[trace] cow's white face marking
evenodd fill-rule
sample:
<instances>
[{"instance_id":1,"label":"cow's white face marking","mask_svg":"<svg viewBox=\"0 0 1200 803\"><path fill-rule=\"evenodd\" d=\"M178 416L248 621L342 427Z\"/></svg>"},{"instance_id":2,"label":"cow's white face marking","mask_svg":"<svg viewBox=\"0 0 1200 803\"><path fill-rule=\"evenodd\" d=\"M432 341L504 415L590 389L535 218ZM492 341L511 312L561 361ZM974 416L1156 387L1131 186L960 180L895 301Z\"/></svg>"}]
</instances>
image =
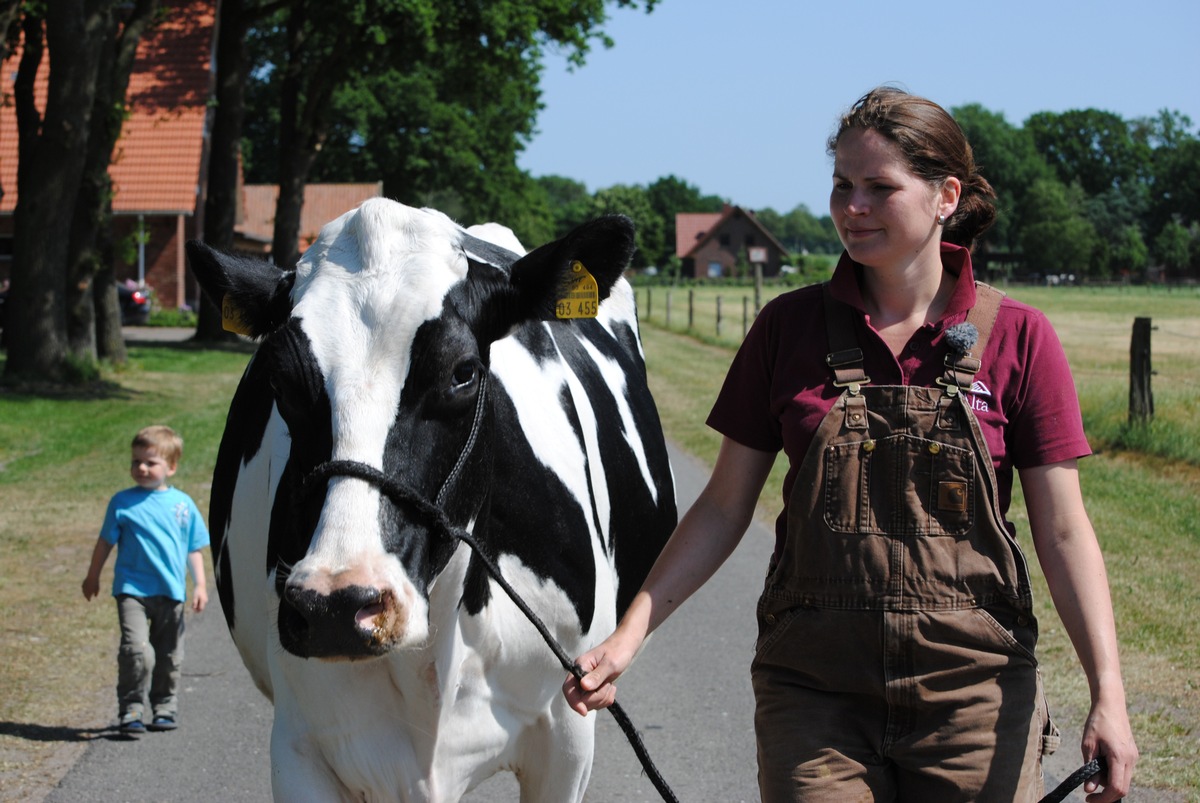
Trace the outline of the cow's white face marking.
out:
<instances>
[{"instance_id":1,"label":"cow's white face marking","mask_svg":"<svg viewBox=\"0 0 1200 803\"><path fill-rule=\"evenodd\" d=\"M452 287L467 276L467 258L455 247L460 229L441 213L413 209L375 200L328 224L297 266L293 316L300 318L322 373L332 410L332 460L353 460L382 470L385 445L411 364L413 339L422 323L441 315L443 300ZM398 594L397 602L423 609L424 603L396 558L384 549L379 522L380 494L373 486L356 479L332 479L308 555L293 568L292 582L323 593L349 585L375 587ZM418 615L409 620L418 626L426 617ZM412 632L413 640L425 634Z\"/></svg>"}]
</instances>

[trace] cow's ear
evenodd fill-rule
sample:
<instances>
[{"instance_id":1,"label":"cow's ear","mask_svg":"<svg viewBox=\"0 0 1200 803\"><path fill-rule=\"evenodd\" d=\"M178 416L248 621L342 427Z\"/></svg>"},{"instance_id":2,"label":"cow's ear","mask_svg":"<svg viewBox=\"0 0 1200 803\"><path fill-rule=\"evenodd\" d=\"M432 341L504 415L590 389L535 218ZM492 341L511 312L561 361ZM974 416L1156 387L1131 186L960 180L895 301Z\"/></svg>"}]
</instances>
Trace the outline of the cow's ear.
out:
<instances>
[{"instance_id":1,"label":"cow's ear","mask_svg":"<svg viewBox=\"0 0 1200 803\"><path fill-rule=\"evenodd\" d=\"M631 219L622 215L607 215L582 224L562 239L544 245L517 260L511 267L511 284L522 307L517 316L522 318L547 320L556 318L556 306L576 288L580 278L579 266L594 278L597 291L597 301L604 301L613 285L628 267L635 251L634 225Z\"/></svg>"},{"instance_id":2,"label":"cow's ear","mask_svg":"<svg viewBox=\"0 0 1200 803\"><path fill-rule=\"evenodd\" d=\"M295 272L283 271L268 261L221 252L193 239L185 245L189 262L201 286L221 309L225 328L257 338L270 333L287 321L291 313L290 293L295 281Z\"/></svg>"}]
</instances>

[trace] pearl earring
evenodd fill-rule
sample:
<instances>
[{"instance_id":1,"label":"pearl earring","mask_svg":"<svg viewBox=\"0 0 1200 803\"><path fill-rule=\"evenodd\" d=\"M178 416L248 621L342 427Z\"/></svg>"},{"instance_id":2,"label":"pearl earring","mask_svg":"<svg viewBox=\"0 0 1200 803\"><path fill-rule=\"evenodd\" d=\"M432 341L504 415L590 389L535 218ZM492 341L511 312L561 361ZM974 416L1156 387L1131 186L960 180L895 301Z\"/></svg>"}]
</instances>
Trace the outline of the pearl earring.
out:
<instances>
[{"instance_id":1,"label":"pearl earring","mask_svg":"<svg viewBox=\"0 0 1200 803\"><path fill-rule=\"evenodd\" d=\"M936 220L938 226L944 225L946 221L945 215L939 214Z\"/></svg>"}]
</instances>

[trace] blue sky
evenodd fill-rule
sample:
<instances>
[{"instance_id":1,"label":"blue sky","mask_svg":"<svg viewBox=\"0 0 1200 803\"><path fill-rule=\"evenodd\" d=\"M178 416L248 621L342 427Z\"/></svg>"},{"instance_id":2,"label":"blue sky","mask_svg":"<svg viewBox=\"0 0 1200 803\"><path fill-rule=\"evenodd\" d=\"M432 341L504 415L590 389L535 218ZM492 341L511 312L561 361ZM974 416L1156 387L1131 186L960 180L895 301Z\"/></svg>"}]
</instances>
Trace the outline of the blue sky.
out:
<instances>
[{"instance_id":1,"label":"blue sky","mask_svg":"<svg viewBox=\"0 0 1200 803\"><path fill-rule=\"evenodd\" d=\"M646 185L669 173L741 206L789 211L801 202L817 215L826 214L831 165L823 146L838 115L869 88L893 82L949 108L975 102L1020 126L1033 112L1096 108L1131 118L1152 116L1165 107L1189 115L1195 132L1200 126L1200 6L1198 0L940 2L764 0L662 0L652 13L613 8L605 28L616 46L592 50L584 67L569 73L561 56L550 56L543 79L543 104L535 136L517 162L535 176L556 174L582 181L590 192L619 183Z\"/></svg>"}]
</instances>

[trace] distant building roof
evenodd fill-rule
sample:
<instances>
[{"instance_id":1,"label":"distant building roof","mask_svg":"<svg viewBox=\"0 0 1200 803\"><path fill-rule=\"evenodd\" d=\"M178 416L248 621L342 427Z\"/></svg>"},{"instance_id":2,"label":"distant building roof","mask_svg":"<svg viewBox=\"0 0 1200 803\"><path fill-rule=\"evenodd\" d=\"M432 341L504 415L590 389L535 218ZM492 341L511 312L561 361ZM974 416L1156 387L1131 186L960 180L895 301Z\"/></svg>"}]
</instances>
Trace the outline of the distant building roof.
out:
<instances>
[{"instance_id":1,"label":"distant building roof","mask_svg":"<svg viewBox=\"0 0 1200 803\"><path fill-rule=\"evenodd\" d=\"M315 240L322 226L344 213L357 207L367 199L382 196L382 182L371 183L311 184L306 185L299 232L299 247L302 252ZM235 227L238 234L250 240L269 244L273 240L274 222L278 192L278 185L244 185L243 190L243 209L242 222Z\"/></svg>"},{"instance_id":2,"label":"distant building roof","mask_svg":"<svg viewBox=\"0 0 1200 803\"><path fill-rule=\"evenodd\" d=\"M205 125L213 84L216 0L165 0L166 13L162 22L147 32L140 42L127 93L128 115L115 150L110 173L114 186L113 212L117 214L194 214L198 201L205 140ZM11 83L21 56L19 47L2 65L7 79L0 114L0 181L4 189L0 213L13 213L17 198L17 128ZM35 99L40 110L46 108L48 56L41 63L35 85Z\"/></svg>"},{"instance_id":3,"label":"distant building roof","mask_svg":"<svg viewBox=\"0 0 1200 803\"><path fill-rule=\"evenodd\" d=\"M676 256L682 258L687 256L723 216L722 213L677 213L676 218Z\"/></svg>"},{"instance_id":4,"label":"distant building roof","mask_svg":"<svg viewBox=\"0 0 1200 803\"><path fill-rule=\"evenodd\" d=\"M786 256L789 252L767 228L761 223L753 212L734 205L726 204L721 213L677 213L676 218L676 255L681 258L685 258L706 241L731 218L740 215L746 217L768 240L777 249Z\"/></svg>"}]
</instances>

